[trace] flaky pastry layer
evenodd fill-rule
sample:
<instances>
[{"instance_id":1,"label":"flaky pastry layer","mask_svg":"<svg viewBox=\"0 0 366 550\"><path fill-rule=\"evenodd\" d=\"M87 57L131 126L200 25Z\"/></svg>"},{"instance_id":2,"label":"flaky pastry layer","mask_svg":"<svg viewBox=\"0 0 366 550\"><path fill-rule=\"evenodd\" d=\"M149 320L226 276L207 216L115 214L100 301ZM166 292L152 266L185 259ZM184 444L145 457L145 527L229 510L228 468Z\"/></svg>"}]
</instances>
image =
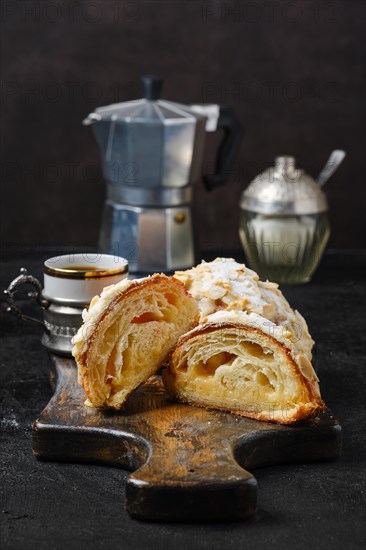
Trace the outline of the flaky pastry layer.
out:
<instances>
[{"instance_id":1,"label":"flaky pastry layer","mask_svg":"<svg viewBox=\"0 0 366 550\"><path fill-rule=\"evenodd\" d=\"M73 340L73 353L78 366L78 381L83 386L91 404L96 407L104 406L119 409L126 400L129 394L157 370L175 345L179 337L195 325L198 317L197 303L189 294L181 282L163 275L155 275L142 279L122 282L105 289L100 296L93 299L88 310L83 313L84 323Z\"/></svg>"},{"instance_id":2,"label":"flaky pastry layer","mask_svg":"<svg viewBox=\"0 0 366 550\"><path fill-rule=\"evenodd\" d=\"M321 399L317 377L308 358L297 350L290 339L291 334L282 327L269 323L267 319L259 315L245 312L223 310L207 317L204 323L199 325L181 338L170 359L168 368L163 373L164 384L168 392L179 400L195 405L223 410L264 421L290 424L316 415L326 407Z\"/></svg>"}]
</instances>

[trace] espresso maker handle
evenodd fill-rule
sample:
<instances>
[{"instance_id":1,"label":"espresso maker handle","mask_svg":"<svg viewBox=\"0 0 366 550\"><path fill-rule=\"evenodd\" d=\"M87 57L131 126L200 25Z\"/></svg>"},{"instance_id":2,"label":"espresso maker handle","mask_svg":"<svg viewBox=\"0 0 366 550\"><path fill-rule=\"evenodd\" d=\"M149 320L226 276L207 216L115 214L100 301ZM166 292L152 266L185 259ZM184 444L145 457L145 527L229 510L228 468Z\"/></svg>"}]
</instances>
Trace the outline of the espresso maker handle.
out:
<instances>
[{"instance_id":1,"label":"espresso maker handle","mask_svg":"<svg viewBox=\"0 0 366 550\"><path fill-rule=\"evenodd\" d=\"M24 285L29 285L34 287L34 291L28 292L28 298L35 300L42 308L46 308L49 306L49 302L42 297L42 286L38 279L30 275L29 276L26 268L20 268L20 275L12 281L4 292L5 298L8 304L7 312L11 313L20 319L23 320L32 322L42 326L46 333L49 333L48 329L42 321L33 317L31 317L23 313L21 309L15 303L17 291Z\"/></svg>"},{"instance_id":2,"label":"espresso maker handle","mask_svg":"<svg viewBox=\"0 0 366 550\"><path fill-rule=\"evenodd\" d=\"M231 107L224 105L219 105L219 116L216 129L224 129L224 134L217 152L214 174L205 174L203 178L206 189L211 190L219 186L224 185L226 181L232 173L233 166L239 150L240 145L244 135L244 130L239 119Z\"/></svg>"}]
</instances>

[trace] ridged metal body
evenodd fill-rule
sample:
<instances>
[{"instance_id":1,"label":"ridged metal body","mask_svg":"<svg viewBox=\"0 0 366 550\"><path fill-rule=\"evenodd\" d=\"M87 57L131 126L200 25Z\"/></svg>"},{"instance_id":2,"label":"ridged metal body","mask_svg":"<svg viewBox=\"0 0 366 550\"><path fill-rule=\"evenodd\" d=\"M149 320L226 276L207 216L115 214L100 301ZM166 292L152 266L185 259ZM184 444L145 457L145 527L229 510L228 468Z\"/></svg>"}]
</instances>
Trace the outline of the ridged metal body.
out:
<instances>
[{"instance_id":1,"label":"ridged metal body","mask_svg":"<svg viewBox=\"0 0 366 550\"><path fill-rule=\"evenodd\" d=\"M107 195L104 207L99 243L102 251L111 254L120 254L128 259L131 272L171 271L192 266L195 262L195 252L191 211L192 185L200 177L206 129L206 122L215 131L219 111L218 106L190 107L162 100L140 99L99 108L85 120L83 124L92 124L101 152L104 176L107 184Z\"/></svg>"}]
</instances>

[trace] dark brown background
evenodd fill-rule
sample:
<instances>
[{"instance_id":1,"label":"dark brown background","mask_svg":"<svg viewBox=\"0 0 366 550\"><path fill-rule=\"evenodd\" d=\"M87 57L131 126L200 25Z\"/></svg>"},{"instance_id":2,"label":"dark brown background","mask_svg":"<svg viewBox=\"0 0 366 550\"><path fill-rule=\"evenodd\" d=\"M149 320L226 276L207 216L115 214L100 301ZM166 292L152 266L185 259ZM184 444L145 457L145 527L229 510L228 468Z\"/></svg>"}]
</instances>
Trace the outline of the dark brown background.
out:
<instances>
[{"instance_id":1,"label":"dark brown background","mask_svg":"<svg viewBox=\"0 0 366 550\"><path fill-rule=\"evenodd\" d=\"M163 97L180 102L224 102L233 105L247 131L238 161L227 187L207 194L199 182L195 193L196 216L201 246L207 249L231 250L240 247L237 234L239 197L242 189L279 154L294 154L302 167L315 177L333 148L344 148L349 156L327 187L331 209L333 229L330 245L334 247L361 247L365 243L362 230L365 202L365 177L364 29L365 3L356 0L326 1L300 0L296 2L274 0L243 2L75 0L4 1L1 6L2 36L2 241L14 244L96 244L105 187L100 176L98 149L90 129L81 126L81 120L98 105L140 97L139 76L144 73L157 73L166 78ZM205 163L212 163L218 137L208 136Z\"/></svg>"}]
</instances>

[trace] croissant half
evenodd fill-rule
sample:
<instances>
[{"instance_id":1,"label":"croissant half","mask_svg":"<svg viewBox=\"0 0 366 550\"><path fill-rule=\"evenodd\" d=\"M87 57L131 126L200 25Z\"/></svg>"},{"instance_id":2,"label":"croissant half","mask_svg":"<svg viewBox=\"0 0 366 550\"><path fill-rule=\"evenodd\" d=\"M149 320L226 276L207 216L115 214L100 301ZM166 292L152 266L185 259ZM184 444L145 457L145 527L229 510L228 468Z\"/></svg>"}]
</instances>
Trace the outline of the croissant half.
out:
<instances>
[{"instance_id":1,"label":"croissant half","mask_svg":"<svg viewBox=\"0 0 366 550\"><path fill-rule=\"evenodd\" d=\"M73 353L78 366L78 381L83 386L91 404L96 407L105 406L118 409L122 406L130 393L156 371L177 342L178 338L192 328L196 323L198 316L198 310L196 302L190 295L182 283L173 278L169 278L164 275L153 276L132 281L125 280L115 285L105 288L100 296L93 299L88 310L83 313L84 323L73 340Z\"/></svg>"},{"instance_id":2,"label":"croissant half","mask_svg":"<svg viewBox=\"0 0 366 550\"><path fill-rule=\"evenodd\" d=\"M195 405L222 410L265 421L289 424L314 416L324 409L325 405L321 399L317 377L309 360L303 353L299 353L292 341L292 334L282 327L277 326L261 316L253 313L223 310L208 316L203 322L180 339L163 374L164 383L167 391L179 400Z\"/></svg>"}]
</instances>

